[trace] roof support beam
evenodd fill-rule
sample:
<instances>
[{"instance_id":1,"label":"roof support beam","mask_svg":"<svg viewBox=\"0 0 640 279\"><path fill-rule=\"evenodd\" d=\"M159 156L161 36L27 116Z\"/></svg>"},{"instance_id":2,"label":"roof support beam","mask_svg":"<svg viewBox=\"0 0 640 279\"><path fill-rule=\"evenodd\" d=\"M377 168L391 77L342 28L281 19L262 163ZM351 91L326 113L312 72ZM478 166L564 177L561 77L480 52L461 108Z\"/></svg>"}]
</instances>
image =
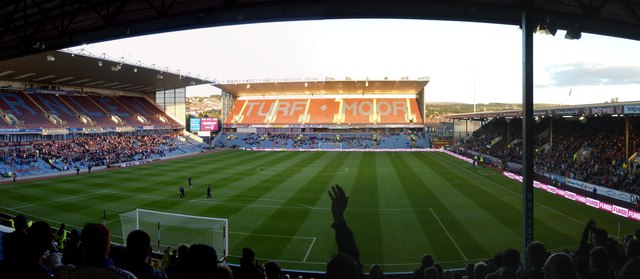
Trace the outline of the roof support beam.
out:
<instances>
[{"instance_id":1,"label":"roof support beam","mask_svg":"<svg viewBox=\"0 0 640 279\"><path fill-rule=\"evenodd\" d=\"M523 246L521 252L525 253L527 246L534 240L534 196L533 185L534 171L533 146L534 120L533 119L533 35L536 27L532 15L531 10L527 9L522 14L522 59L523 88L522 92L523 96L523 116L522 121L523 129L522 133L523 157L522 212ZM529 270L525 262L525 270Z\"/></svg>"}]
</instances>

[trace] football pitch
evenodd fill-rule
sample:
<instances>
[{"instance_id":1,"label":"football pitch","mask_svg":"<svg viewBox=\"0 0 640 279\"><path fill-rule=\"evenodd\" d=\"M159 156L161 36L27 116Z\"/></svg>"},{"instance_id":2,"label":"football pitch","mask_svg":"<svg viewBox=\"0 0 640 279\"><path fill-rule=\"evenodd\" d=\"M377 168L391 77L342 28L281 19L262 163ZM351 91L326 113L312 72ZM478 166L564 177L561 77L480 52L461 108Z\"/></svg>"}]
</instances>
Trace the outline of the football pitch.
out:
<instances>
[{"instance_id":1,"label":"football pitch","mask_svg":"<svg viewBox=\"0 0 640 279\"><path fill-rule=\"evenodd\" d=\"M118 168L106 171L0 185L0 210L12 214L25 214L34 220L46 220L56 228L61 221L74 228L89 222L102 223L104 209L114 242L123 243L119 214L132 211L137 208L181 214L229 219L229 263L237 263L243 247L252 247L262 262L272 259L279 260L284 269L324 270L326 262L337 250L331 223L330 201L327 192L332 185L341 184L349 197L346 220L353 231L366 269L373 263L382 264L385 271L410 271L418 267L422 256L429 253L446 268L463 267L466 262L478 262L510 247L521 249L521 184L507 178L493 170L476 167L443 153L411 152L263 152L228 150L186 158L127 168ZM640 224L536 189L535 194L535 239L544 242L550 251L575 249L586 221L593 217L597 224L615 236L633 232ZM179 200L178 187L186 185L186 200ZM213 199L206 199L207 183L213 184ZM187 186L187 175L193 176L193 189ZM187 244L190 239L180 239Z\"/></svg>"}]
</instances>

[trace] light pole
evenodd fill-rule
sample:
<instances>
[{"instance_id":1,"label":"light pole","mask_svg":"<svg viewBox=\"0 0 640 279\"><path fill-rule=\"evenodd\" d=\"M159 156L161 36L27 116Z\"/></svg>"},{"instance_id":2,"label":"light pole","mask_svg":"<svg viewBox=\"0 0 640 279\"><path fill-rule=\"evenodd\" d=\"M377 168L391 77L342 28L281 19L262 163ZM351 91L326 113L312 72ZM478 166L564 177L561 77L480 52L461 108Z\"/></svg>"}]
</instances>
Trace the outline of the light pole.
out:
<instances>
[{"instance_id":1,"label":"light pole","mask_svg":"<svg viewBox=\"0 0 640 279\"><path fill-rule=\"evenodd\" d=\"M469 65L472 66L473 76L473 112L476 113L476 65L477 64L473 63Z\"/></svg>"},{"instance_id":2,"label":"light pole","mask_svg":"<svg viewBox=\"0 0 640 279\"><path fill-rule=\"evenodd\" d=\"M476 113L476 66L474 62L473 67L473 112Z\"/></svg>"}]
</instances>

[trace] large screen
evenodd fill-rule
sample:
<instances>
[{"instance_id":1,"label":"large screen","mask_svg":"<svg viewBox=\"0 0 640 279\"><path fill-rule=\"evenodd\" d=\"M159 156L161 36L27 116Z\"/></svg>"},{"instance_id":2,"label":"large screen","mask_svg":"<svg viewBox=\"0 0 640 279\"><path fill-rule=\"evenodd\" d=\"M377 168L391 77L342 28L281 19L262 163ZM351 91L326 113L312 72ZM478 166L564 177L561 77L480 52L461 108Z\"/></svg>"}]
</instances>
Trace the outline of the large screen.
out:
<instances>
[{"instance_id":1,"label":"large screen","mask_svg":"<svg viewBox=\"0 0 640 279\"><path fill-rule=\"evenodd\" d=\"M216 118L201 118L200 121L200 131L217 131L218 129L218 119Z\"/></svg>"},{"instance_id":2,"label":"large screen","mask_svg":"<svg viewBox=\"0 0 640 279\"><path fill-rule=\"evenodd\" d=\"M190 118L190 131L200 131L201 129L201 119L199 118Z\"/></svg>"}]
</instances>

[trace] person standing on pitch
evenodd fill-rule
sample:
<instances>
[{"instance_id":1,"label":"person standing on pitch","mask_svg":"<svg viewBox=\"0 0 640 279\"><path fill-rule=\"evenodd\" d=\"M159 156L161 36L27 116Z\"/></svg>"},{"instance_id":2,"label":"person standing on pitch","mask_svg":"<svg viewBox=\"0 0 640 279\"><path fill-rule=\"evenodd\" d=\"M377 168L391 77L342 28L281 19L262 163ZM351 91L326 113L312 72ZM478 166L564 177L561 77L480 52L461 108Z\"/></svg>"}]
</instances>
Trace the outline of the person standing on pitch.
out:
<instances>
[{"instance_id":1,"label":"person standing on pitch","mask_svg":"<svg viewBox=\"0 0 640 279\"><path fill-rule=\"evenodd\" d=\"M181 185L179 189L180 196L180 200L183 200L185 198L185 194L184 187Z\"/></svg>"},{"instance_id":2,"label":"person standing on pitch","mask_svg":"<svg viewBox=\"0 0 640 279\"><path fill-rule=\"evenodd\" d=\"M211 191L211 184L208 184L207 193L207 198L212 198Z\"/></svg>"},{"instance_id":3,"label":"person standing on pitch","mask_svg":"<svg viewBox=\"0 0 640 279\"><path fill-rule=\"evenodd\" d=\"M191 189L192 187L192 178L190 174L188 177L188 183L190 187Z\"/></svg>"}]
</instances>

